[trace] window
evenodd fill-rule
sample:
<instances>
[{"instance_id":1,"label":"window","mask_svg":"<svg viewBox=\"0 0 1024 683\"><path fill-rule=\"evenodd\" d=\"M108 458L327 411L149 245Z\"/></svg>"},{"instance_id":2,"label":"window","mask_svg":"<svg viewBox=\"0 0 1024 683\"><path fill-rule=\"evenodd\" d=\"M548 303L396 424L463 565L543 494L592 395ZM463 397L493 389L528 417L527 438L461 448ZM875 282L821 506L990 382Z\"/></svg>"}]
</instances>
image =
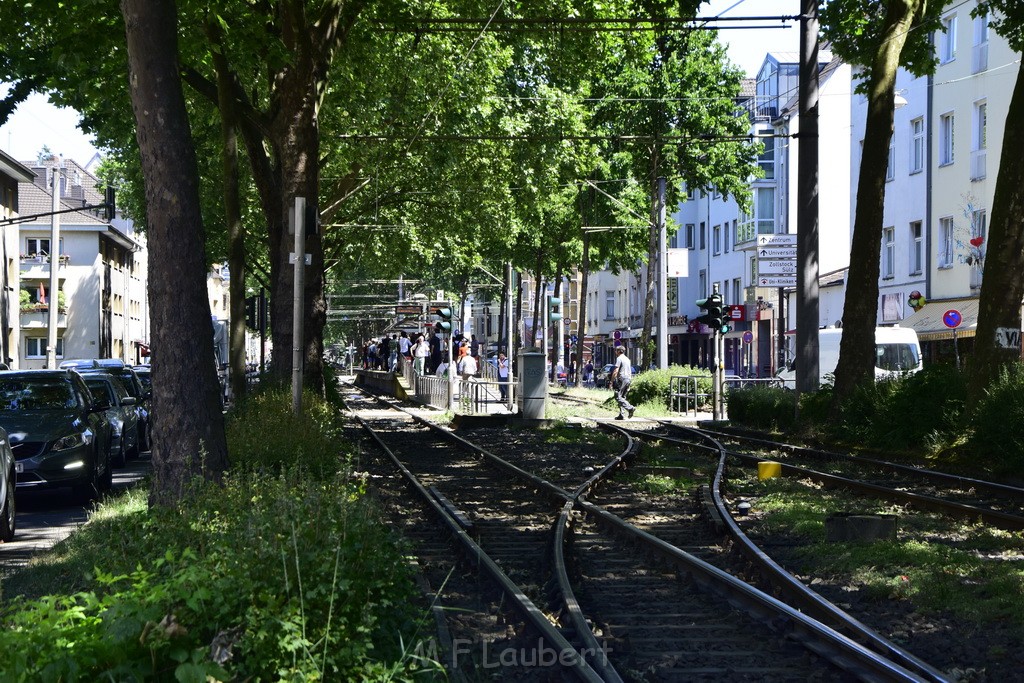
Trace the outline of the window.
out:
<instances>
[{"instance_id":1,"label":"window","mask_svg":"<svg viewBox=\"0 0 1024 683\"><path fill-rule=\"evenodd\" d=\"M969 247L969 254L966 261L971 267L971 273L970 284L973 289L981 287L982 282L985 248L985 242L987 238L987 214L985 209L971 211L971 239Z\"/></svg>"},{"instance_id":2,"label":"window","mask_svg":"<svg viewBox=\"0 0 1024 683\"><path fill-rule=\"evenodd\" d=\"M737 304L742 304L743 300L742 288L741 283L741 278L735 278L733 281L733 302Z\"/></svg>"},{"instance_id":3,"label":"window","mask_svg":"<svg viewBox=\"0 0 1024 683\"><path fill-rule=\"evenodd\" d=\"M765 129L758 131L758 135L764 135L760 139L764 146L763 152L758 156L758 164L763 173L763 178L768 180L775 179L775 139L770 136L774 133L772 129Z\"/></svg>"},{"instance_id":4,"label":"window","mask_svg":"<svg viewBox=\"0 0 1024 683\"><path fill-rule=\"evenodd\" d=\"M721 225L715 225L712 232L713 236L713 254L717 255L721 253Z\"/></svg>"},{"instance_id":5,"label":"window","mask_svg":"<svg viewBox=\"0 0 1024 683\"><path fill-rule=\"evenodd\" d=\"M957 22L956 14L952 14L942 18L942 25L943 31L938 37L940 42L939 53L939 59L940 63L945 63L953 61L956 56Z\"/></svg>"},{"instance_id":6,"label":"window","mask_svg":"<svg viewBox=\"0 0 1024 683\"><path fill-rule=\"evenodd\" d=\"M703 298L709 295L707 287L707 274L705 270L699 270L698 291L698 295Z\"/></svg>"},{"instance_id":7,"label":"window","mask_svg":"<svg viewBox=\"0 0 1024 683\"><path fill-rule=\"evenodd\" d=\"M925 130L923 118L918 118L911 121L911 136L910 173L918 173L923 170L925 161Z\"/></svg>"},{"instance_id":8,"label":"window","mask_svg":"<svg viewBox=\"0 0 1024 683\"><path fill-rule=\"evenodd\" d=\"M978 73L987 70L988 63L989 18L987 13L974 17L973 24L974 34L973 38L972 59L972 73Z\"/></svg>"},{"instance_id":9,"label":"window","mask_svg":"<svg viewBox=\"0 0 1024 683\"><path fill-rule=\"evenodd\" d=\"M882 249L882 261L881 265L882 277L886 279L892 279L895 275L894 271L895 267L895 229L892 227L887 227L883 229Z\"/></svg>"},{"instance_id":10,"label":"window","mask_svg":"<svg viewBox=\"0 0 1024 683\"><path fill-rule=\"evenodd\" d=\"M615 293L612 289L605 292L606 306L605 319L610 320L615 318Z\"/></svg>"},{"instance_id":11,"label":"window","mask_svg":"<svg viewBox=\"0 0 1024 683\"><path fill-rule=\"evenodd\" d=\"M954 116L951 112L940 116L939 121L939 166L952 164L954 160Z\"/></svg>"},{"instance_id":12,"label":"window","mask_svg":"<svg viewBox=\"0 0 1024 683\"><path fill-rule=\"evenodd\" d=\"M909 265L911 274L916 275L921 274L923 269L924 248L923 235L923 227L921 221L915 221L910 224L911 247L910 254L910 261Z\"/></svg>"},{"instance_id":13,"label":"window","mask_svg":"<svg viewBox=\"0 0 1024 683\"><path fill-rule=\"evenodd\" d=\"M775 205L775 188L754 188L756 202L755 207L756 214L755 218L757 226L757 234L775 234L775 217L774 213Z\"/></svg>"},{"instance_id":14,"label":"window","mask_svg":"<svg viewBox=\"0 0 1024 683\"><path fill-rule=\"evenodd\" d=\"M699 237L699 246L700 250L704 250L707 248L706 241L706 228L704 222L700 222Z\"/></svg>"},{"instance_id":15,"label":"window","mask_svg":"<svg viewBox=\"0 0 1024 683\"><path fill-rule=\"evenodd\" d=\"M723 224L724 230L724 244L723 244L725 253L728 253L730 251L731 237L732 233L732 228L728 222Z\"/></svg>"},{"instance_id":16,"label":"window","mask_svg":"<svg viewBox=\"0 0 1024 683\"><path fill-rule=\"evenodd\" d=\"M733 219L731 226L731 232L726 232L725 252L729 252L732 245L734 245L737 238L737 219Z\"/></svg>"},{"instance_id":17,"label":"window","mask_svg":"<svg viewBox=\"0 0 1024 683\"><path fill-rule=\"evenodd\" d=\"M890 144L888 149L888 153L886 175L886 181L890 181L894 179L895 175L895 145L894 140L890 139Z\"/></svg>"},{"instance_id":18,"label":"window","mask_svg":"<svg viewBox=\"0 0 1024 683\"><path fill-rule=\"evenodd\" d=\"M944 217L939 220L938 268L947 268L952 267L953 261L953 221L952 217Z\"/></svg>"},{"instance_id":19,"label":"window","mask_svg":"<svg viewBox=\"0 0 1024 683\"><path fill-rule=\"evenodd\" d=\"M46 358L47 342L47 337L25 337L26 358ZM56 357L62 358L64 354L62 337L57 337Z\"/></svg>"},{"instance_id":20,"label":"window","mask_svg":"<svg viewBox=\"0 0 1024 683\"><path fill-rule=\"evenodd\" d=\"M987 153L987 104L985 100L975 102L973 110L972 134L971 179L977 181L986 177Z\"/></svg>"},{"instance_id":21,"label":"window","mask_svg":"<svg viewBox=\"0 0 1024 683\"><path fill-rule=\"evenodd\" d=\"M686 242L685 246L689 249L694 249L695 245L695 224L691 223L687 223L685 227L685 238Z\"/></svg>"}]
</instances>

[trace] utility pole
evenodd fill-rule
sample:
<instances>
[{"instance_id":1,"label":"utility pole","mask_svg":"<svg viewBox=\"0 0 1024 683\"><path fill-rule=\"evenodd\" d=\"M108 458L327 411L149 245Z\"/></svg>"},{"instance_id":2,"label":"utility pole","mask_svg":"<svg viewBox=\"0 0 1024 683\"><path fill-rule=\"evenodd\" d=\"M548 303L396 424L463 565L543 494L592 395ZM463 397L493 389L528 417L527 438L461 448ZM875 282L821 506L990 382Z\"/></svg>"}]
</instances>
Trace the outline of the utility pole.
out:
<instances>
[{"instance_id":1,"label":"utility pole","mask_svg":"<svg viewBox=\"0 0 1024 683\"><path fill-rule=\"evenodd\" d=\"M292 402L293 414L297 416L301 414L302 404L304 322L303 310L305 251L305 198L296 196L291 223L294 235L294 252L291 256L294 260L293 295L292 376Z\"/></svg>"},{"instance_id":2,"label":"utility pole","mask_svg":"<svg viewBox=\"0 0 1024 683\"><path fill-rule=\"evenodd\" d=\"M51 176L52 200L51 233L49 255L49 283L50 291L48 301L48 331L46 368L57 369L57 356L59 301L58 293L59 287L60 239L60 216L59 212L61 183L61 174L63 163L56 155L51 158L54 163Z\"/></svg>"},{"instance_id":3,"label":"utility pole","mask_svg":"<svg viewBox=\"0 0 1024 683\"><path fill-rule=\"evenodd\" d=\"M657 358L658 368L663 369L668 367L668 311L667 288L667 238L666 215L666 181L665 177L658 177L657 182L657 216L659 232L658 279L658 299L659 303L658 332L658 353Z\"/></svg>"}]
</instances>

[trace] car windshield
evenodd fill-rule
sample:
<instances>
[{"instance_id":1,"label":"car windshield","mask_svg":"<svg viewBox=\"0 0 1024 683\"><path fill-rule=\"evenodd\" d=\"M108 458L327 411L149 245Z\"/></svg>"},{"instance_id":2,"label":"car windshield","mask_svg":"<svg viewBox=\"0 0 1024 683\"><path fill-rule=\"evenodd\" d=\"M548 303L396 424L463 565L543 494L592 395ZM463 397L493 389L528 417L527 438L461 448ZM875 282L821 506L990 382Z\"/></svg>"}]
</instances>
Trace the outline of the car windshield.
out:
<instances>
[{"instance_id":1,"label":"car windshield","mask_svg":"<svg viewBox=\"0 0 1024 683\"><path fill-rule=\"evenodd\" d=\"M918 366L919 360L916 347L912 344L902 343L881 343L876 345L876 367L889 371L905 371L912 370Z\"/></svg>"},{"instance_id":2,"label":"car windshield","mask_svg":"<svg viewBox=\"0 0 1024 683\"><path fill-rule=\"evenodd\" d=\"M137 376L139 380L142 385L144 390L151 390L151 377L149 372L136 372Z\"/></svg>"},{"instance_id":3,"label":"car windshield","mask_svg":"<svg viewBox=\"0 0 1024 683\"><path fill-rule=\"evenodd\" d=\"M36 379L12 378L0 380L0 411L62 410L75 408L77 404L75 395L69 382L55 378Z\"/></svg>"}]
</instances>

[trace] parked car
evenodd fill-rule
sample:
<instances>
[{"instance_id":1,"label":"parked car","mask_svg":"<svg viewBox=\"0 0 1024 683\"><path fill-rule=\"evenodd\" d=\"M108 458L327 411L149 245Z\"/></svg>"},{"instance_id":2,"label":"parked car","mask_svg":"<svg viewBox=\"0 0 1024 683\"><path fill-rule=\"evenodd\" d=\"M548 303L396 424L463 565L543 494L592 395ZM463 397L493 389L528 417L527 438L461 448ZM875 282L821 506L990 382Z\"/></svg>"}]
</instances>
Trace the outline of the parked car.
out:
<instances>
[{"instance_id":1,"label":"parked car","mask_svg":"<svg viewBox=\"0 0 1024 683\"><path fill-rule=\"evenodd\" d=\"M8 434L15 461L18 489L71 487L79 499L90 500L108 490L112 483L112 469L109 455L110 425L106 418L106 407L95 405L83 379L76 371L67 369L14 371L0 374L0 425Z\"/></svg>"},{"instance_id":2,"label":"parked car","mask_svg":"<svg viewBox=\"0 0 1024 683\"><path fill-rule=\"evenodd\" d=\"M14 538L16 523L16 503L15 499L16 479L16 470L15 459L7 433L0 429L0 541L9 542Z\"/></svg>"},{"instance_id":3,"label":"parked car","mask_svg":"<svg viewBox=\"0 0 1024 683\"><path fill-rule=\"evenodd\" d=\"M87 369L100 367L98 361L94 359L68 359L63 361L58 365L59 369Z\"/></svg>"},{"instance_id":4,"label":"parked car","mask_svg":"<svg viewBox=\"0 0 1024 683\"><path fill-rule=\"evenodd\" d=\"M119 379L129 394L136 399L135 408L138 420L137 424L139 452L149 450L151 429L150 420L151 392L144 388L135 370L123 364L119 367L110 366L81 370L82 375L86 376L96 373L107 373Z\"/></svg>"},{"instance_id":5,"label":"parked car","mask_svg":"<svg viewBox=\"0 0 1024 683\"><path fill-rule=\"evenodd\" d=\"M595 377L594 379L596 387L610 388L610 380L611 374L614 368L614 364L607 364L595 373Z\"/></svg>"},{"instance_id":6,"label":"parked car","mask_svg":"<svg viewBox=\"0 0 1024 683\"><path fill-rule=\"evenodd\" d=\"M137 457L139 453L139 441L138 412L136 408L136 399L130 395L119 379L107 373L85 373L83 378L92 396L94 404L107 406L106 416L111 425L110 458L114 466L123 467L127 462L128 456Z\"/></svg>"}]
</instances>

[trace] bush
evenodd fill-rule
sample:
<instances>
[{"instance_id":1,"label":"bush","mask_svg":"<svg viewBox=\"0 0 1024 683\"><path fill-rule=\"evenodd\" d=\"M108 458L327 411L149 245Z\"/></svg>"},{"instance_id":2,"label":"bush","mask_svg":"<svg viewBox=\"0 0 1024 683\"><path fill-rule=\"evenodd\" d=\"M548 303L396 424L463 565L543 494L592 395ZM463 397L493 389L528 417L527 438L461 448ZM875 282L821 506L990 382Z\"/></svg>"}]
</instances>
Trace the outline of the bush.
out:
<instances>
[{"instance_id":1,"label":"bush","mask_svg":"<svg viewBox=\"0 0 1024 683\"><path fill-rule=\"evenodd\" d=\"M666 408L671 408L670 380L673 376L698 376L698 392L711 394L711 379L709 370L683 366L675 365L664 369L658 369L645 371L633 376L628 395L630 402L636 405L647 403L656 403Z\"/></svg>"},{"instance_id":2,"label":"bush","mask_svg":"<svg viewBox=\"0 0 1024 683\"><path fill-rule=\"evenodd\" d=\"M337 414L331 405L307 391L303 393L301 415L295 416L292 411L292 398L290 389L274 388L251 396L229 415L226 426L228 445L232 467L273 472L297 465L307 469L317 476L329 476L341 469L348 455Z\"/></svg>"},{"instance_id":3,"label":"bush","mask_svg":"<svg viewBox=\"0 0 1024 683\"><path fill-rule=\"evenodd\" d=\"M973 415L973 431L967 443L967 450L974 465L980 464L997 475L1010 475L1019 479L1024 471L1024 365L1018 362L1001 370L998 377L989 387L975 408Z\"/></svg>"},{"instance_id":4,"label":"bush","mask_svg":"<svg viewBox=\"0 0 1024 683\"><path fill-rule=\"evenodd\" d=\"M756 429L775 430L788 430L794 425L796 408L794 392L783 388L751 385L743 388L730 390L726 395L728 420Z\"/></svg>"}]
</instances>

